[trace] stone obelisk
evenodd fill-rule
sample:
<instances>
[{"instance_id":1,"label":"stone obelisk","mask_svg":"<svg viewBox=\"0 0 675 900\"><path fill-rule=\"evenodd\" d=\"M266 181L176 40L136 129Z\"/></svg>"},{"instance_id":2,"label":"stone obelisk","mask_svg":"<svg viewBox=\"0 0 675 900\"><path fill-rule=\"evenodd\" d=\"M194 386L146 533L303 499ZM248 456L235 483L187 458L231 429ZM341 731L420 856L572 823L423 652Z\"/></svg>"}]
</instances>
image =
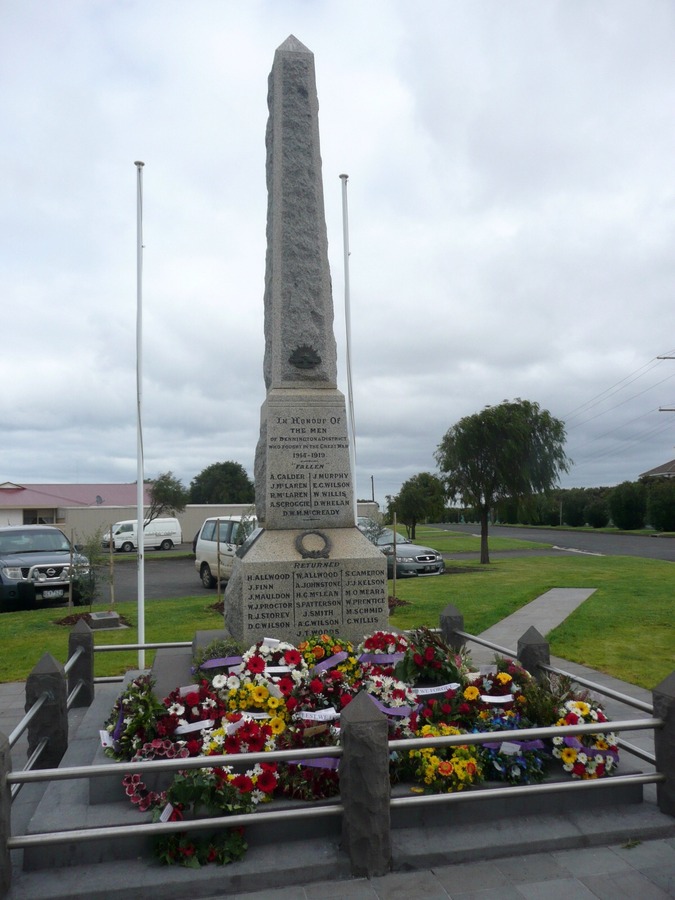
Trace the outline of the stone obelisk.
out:
<instances>
[{"instance_id":1,"label":"stone obelisk","mask_svg":"<svg viewBox=\"0 0 675 900\"><path fill-rule=\"evenodd\" d=\"M256 513L263 530L238 559L225 594L225 627L245 644L270 636L292 641L322 631L356 640L388 624L385 557L355 527L354 474L351 467L345 399L337 387L337 368L330 272L328 261L318 124L318 107L313 54L292 35L276 50L268 91L269 117L266 136L268 205L265 295L265 345L264 376L267 395L261 410L261 427L255 462Z\"/></svg>"}]
</instances>

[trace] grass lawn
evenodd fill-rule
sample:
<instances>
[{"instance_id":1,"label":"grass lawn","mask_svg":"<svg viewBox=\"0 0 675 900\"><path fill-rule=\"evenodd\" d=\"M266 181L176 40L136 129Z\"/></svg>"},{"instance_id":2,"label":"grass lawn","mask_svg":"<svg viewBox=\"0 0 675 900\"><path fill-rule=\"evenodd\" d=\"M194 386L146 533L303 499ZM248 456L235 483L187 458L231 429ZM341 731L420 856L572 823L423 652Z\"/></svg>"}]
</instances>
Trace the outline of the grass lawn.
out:
<instances>
[{"instance_id":1,"label":"grass lawn","mask_svg":"<svg viewBox=\"0 0 675 900\"><path fill-rule=\"evenodd\" d=\"M0 682L24 680L44 652L48 652L63 664L67 657L69 627L54 623L72 613L87 611L90 607L75 607L74 609L60 608L45 609L27 612L3 613L0 619L3 652L0 656ZM211 608L215 601L215 596L207 598L195 597L146 601L145 632L146 642L192 641L196 630L222 628L223 616ZM114 610L134 624L129 629L98 632L95 636L95 645L134 643L138 640L137 623L137 603L116 603ZM112 651L95 655L95 673L96 677L122 674L129 669L137 667L138 651L122 652ZM146 665L150 665L154 656L153 651L146 651ZM102 605L95 606L94 611L108 609Z\"/></svg>"},{"instance_id":2,"label":"grass lawn","mask_svg":"<svg viewBox=\"0 0 675 900\"><path fill-rule=\"evenodd\" d=\"M675 669L675 627L672 598L675 569L672 563L628 557L574 556L559 558L543 557L502 559L481 567L476 561L447 564L453 573L431 578L397 580L397 596L411 604L395 610L390 622L401 629L423 625L438 626L440 612L450 602L464 614L465 630L476 635L553 587L593 587L598 590L549 636L552 654L594 668L650 690ZM28 612L6 613L0 616L3 639L0 657L0 682L23 680L45 651L63 663L66 659L69 628L54 623L76 610L58 608ZM215 599L199 597L146 601L146 641L191 641L196 630L221 628L222 616L212 608ZM446 552L477 549L479 539L420 527L416 539ZM137 639L136 603L117 603L115 609L133 624L128 630L98 632L96 644L134 643ZM96 676L115 675L137 666L137 651L96 654ZM527 546L526 542L489 540L493 550ZM146 665L152 661L152 652L146 652Z\"/></svg>"},{"instance_id":3,"label":"grass lawn","mask_svg":"<svg viewBox=\"0 0 675 900\"><path fill-rule=\"evenodd\" d=\"M571 556L563 558L538 557L500 560L485 566L469 562L450 567L458 573L437 577L397 581L397 597L412 604L395 610L391 620L398 628L410 628L423 624L437 627L440 613L447 603L453 603L464 616L466 631L476 635L553 587L595 587L597 591L549 635L552 654L608 673L620 679L651 689L675 669L675 618L673 614L673 585L675 570L671 562L624 557Z\"/></svg>"},{"instance_id":4,"label":"grass lawn","mask_svg":"<svg viewBox=\"0 0 675 900\"><path fill-rule=\"evenodd\" d=\"M445 553L480 552L480 526L476 525L475 535L462 532L452 532L426 526L417 526L414 542L423 545L429 545L440 552ZM553 545L548 543L493 537L490 533L489 538L489 547L490 551L521 549L544 549ZM400 534L405 535L405 529L400 527L396 529Z\"/></svg>"}]
</instances>

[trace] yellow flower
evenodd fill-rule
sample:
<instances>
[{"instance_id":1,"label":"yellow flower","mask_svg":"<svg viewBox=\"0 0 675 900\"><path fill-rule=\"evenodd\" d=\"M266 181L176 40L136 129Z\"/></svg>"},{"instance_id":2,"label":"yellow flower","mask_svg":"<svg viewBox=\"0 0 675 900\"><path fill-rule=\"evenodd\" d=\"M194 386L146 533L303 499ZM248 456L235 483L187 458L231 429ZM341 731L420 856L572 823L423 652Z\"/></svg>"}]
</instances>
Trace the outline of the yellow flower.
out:
<instances>
[{"instance_id":1,"label":"yellow flower","mask_svg":"<svg viewBox=\"0 0 675 900\"><path fill-rule=\"evenodd\" d=\"M500 684L504 685L511 681L513 677L507 673L501 672L497 674L497 680Z\"/></svg>"},{"instance_id":2,"label":"yellow flower","mask_svg":"<svg viewBox=\"0 0 675 900\"><path fill-rule=\"evenodd\" d=\"M561 757L564 764L573 764L576 760L577 755L577 751L573 748L569 747L565 747L561 753Z\"/></svg>"},{"instance_id":3,"label":"yellow flower","mask_svg":"<svg viewBox=\"0 0 675 900\"><path fill-rule=\"evenodd\" d=\"M477 699L480 695L479 689L474 686L469 686L464 690L463 695L464 699L469 701L473 701Z\"/></svg>"},{"instance_id":4,"label":"yellow flower","mask_svg":"<svg viewBox=\"0 0 675 900\"><path fill-rule=\"evenodd\" d=\"M265 686L259 685L255 686L251 693L253 702L257 704L261 704L265 702L269 696L269 691Z\"/></svg>"},{"instance_id":5,"label":"yellow flower","mask_svg":"<svg viewBox=\"0 0 675 900\"><path fill-rule=\"evenodd\" d=\"M277 716L270 719L269 724L274 735L279 735L284 731L286 727L285 723L283 719Z\"/></svg>"},{"instance_id":6,"label":"yellow flower","mask_svg":"<svg viewBox=\"0 0 675 900\"><path fill-rule=\"evenodd\" d=\"M267 704L268 708L272 709L276 709L280 704L280 700L273 696L269 696L267 700Z\"/></svg>"},{"instance_id":7,"label":"yellow flower","mask_svg":"<svg viewBox=\"0 0 675 900\"><path fill-rule=\"evenodd\" d=\"M581 716L585 717L589 715L590 711L590 706L586 702L582 701L576 701L576 707L577 711Z\"/></svg>"}]
</instances>

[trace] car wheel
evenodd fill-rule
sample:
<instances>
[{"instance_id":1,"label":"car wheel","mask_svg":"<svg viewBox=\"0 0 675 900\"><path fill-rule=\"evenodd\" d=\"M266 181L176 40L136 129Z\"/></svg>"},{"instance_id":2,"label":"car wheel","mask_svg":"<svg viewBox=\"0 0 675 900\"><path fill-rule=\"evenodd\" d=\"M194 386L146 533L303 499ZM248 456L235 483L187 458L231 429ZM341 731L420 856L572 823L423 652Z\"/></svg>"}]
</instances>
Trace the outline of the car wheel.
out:
<instances>
[{"instance_id":1,"label":"car wheel","mask_svg":"<svg viewBox=\"0 0 675 900\"><path fill-rule=\"evenodd\" d=\"M134 548L132 543L128 541L122 544L121 550L124 552L132 552Z\"/></svg>"},{"instance_id":2,"label":"car wheel","mask_svg":"<svg viewBox=\"0 0 675 900\"><path fill-rule=\"evenodd\" d=\"M200 570L200 575L203 586L209 589L215 588L216 584L216 579L212 575L209 567L207 563L203 563Z\"/></svg>"},{"instance_id":3,"label":"car wheel","mask_svg":"<svg viewBox=\"0 0 675 900\"><path fill-rule=\"evenodd\" d=\"M167 539L167 540L162 541L161 545L160 546L160 550L164 551L168 551L172 549L173 547L173 543L172 541Z\"/></svg>"}]
</instances>

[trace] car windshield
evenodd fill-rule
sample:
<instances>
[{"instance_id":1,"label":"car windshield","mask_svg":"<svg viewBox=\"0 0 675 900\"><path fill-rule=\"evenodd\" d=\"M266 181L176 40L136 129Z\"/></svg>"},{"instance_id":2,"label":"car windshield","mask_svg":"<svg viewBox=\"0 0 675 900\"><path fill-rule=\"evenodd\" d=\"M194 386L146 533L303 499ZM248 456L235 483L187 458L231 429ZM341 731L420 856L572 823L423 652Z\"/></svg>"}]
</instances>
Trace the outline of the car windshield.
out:
<instances>
[{"instance_id":1,"label":"car windshield","mask_svg":"<svg viewBox=\"0 0 675 900\"><path fill-rule=\"evenodd\" d=\"M378 534L370 533L366 533L366 535L372 542L378 546L386 546L394 543L394 532L390 529L384 529ZM410 539L397 533L395 536L397 545L411 543Z\"/></svg>"},{"instance_id":2,"label":"car windshield","mask_svg":"<svg viewBox=\"0 0 675 900\"><path fill-rule=\"evenodd\" d=\"M44 531L36 530L14 531L0 535L0 554L19 554L70 551L70 545L66 537L60 531L56 530Z\"/></svg>"}]
</instances>

